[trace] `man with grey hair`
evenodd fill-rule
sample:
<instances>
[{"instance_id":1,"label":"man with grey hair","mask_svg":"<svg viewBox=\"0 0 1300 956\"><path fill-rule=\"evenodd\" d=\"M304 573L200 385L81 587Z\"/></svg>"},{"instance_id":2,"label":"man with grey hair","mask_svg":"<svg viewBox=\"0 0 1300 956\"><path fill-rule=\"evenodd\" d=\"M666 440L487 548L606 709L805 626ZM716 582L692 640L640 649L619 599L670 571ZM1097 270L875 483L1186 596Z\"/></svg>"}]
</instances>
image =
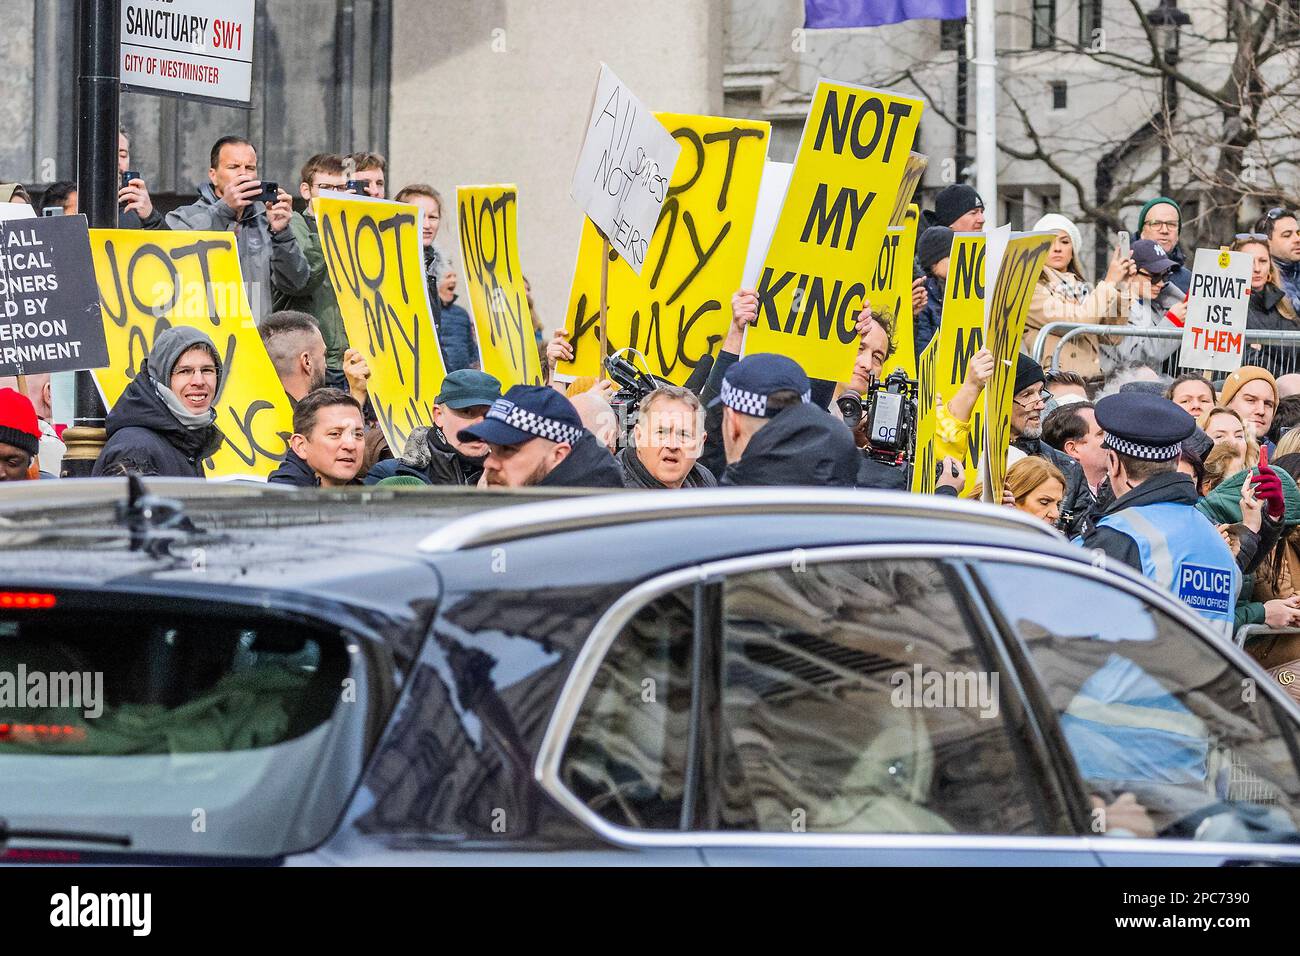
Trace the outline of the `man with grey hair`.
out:
<instances>
[{"instance_id":1,"label":"man with grey hair","mask_svg":"<svg viewBox=\"0 0 1300 956\"><path fill-rule=\"evenodd\" d=\"M661 386L653 391L641 402L638 419L632 435L632 443L616 456L622 470L625 488L650 488L713 487L718 483L712 472L698 461L703 447L705 411L697 396L688 389L677 386Z\"/></svg>"}]
</instances>

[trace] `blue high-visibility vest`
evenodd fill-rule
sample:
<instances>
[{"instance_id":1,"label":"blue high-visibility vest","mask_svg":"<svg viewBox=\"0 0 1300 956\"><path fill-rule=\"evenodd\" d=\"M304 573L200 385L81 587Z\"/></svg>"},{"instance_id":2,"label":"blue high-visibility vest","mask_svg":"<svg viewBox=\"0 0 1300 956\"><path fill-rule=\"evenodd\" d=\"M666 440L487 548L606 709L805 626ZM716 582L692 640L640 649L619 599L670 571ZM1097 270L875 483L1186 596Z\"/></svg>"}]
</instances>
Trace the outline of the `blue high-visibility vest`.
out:
<instances>
[{"instance_id":1,"label":"blue high-visibility vest","mask_svg":"<svg viewBox=\"0 0 1300 956\"><path fill-rule=\"evenodd\" d=\"M1168 591L1207 620L1231 625L1241 577L1236 561L1214 525L1192 505L1166 502L1127 508L1099 519L1098 526L1110 527L1134 539L1139 548L1143 575Z\"/></svg>"}]
</instances>

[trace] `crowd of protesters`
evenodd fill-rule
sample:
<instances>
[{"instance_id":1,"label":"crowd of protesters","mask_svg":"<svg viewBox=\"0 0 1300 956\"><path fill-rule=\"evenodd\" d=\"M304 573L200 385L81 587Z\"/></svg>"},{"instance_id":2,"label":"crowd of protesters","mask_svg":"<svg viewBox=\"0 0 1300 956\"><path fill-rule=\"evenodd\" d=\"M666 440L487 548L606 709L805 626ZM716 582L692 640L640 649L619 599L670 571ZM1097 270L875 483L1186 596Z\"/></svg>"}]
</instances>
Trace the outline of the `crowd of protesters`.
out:
<instances>
[{"instance_id":1,"label":"crowd of protesters","mask_svg":"<svg viewBox=\"0 0 1300 956\"><path fill-rule=\"evenodd\" d=\"M610 406L618 386L595 378L564 381L556 370L574 351L563 328L545 342L533 313L547 384L509 388L479 369L473 322L457 300L457 273L436 242L444 212L441 194L426 183L407 184L394 197L421 207L428 297L447 371L427 426L414 429L402 448L389 448L370 408L366 357L351 347L326 267L311 200L328 194L387 197L386 163L374 153L313 155L302 167L297 190L302 212L285 189L265 197L254 144L238 136L223 137L212 146L209 173L194 202L161 215L131 164L125 131L119 150L121 227L233 232L258 329L293 411L292 436L271 483L305 487L372 485L668 489L776 485L908 490L906 462L873 453L864 417L847 422L836 399L867 396L895 348L893 321L865 306L857 316L858 358L845 382L811 380L797 362L780 355L740 356L746 328L759 319L757 295L743 288L732 296L730 323L707 378L692 388L664 384L638 401L633 424ZM1250 344L1242 368L1218 382L1197 372L1173 376L1178 339L1104 333L1062 340L1050 323L1080 322L1140 330L1182 326L1191 276L1180 242L1181 210L1174 200L1160 196L1141 206L1130 248L1116 247L1096 284L1087 282L1080 229L1063 215L1046 214L1033 227L1056 235L1030 304L1023 351L1017 360L1003 503L1143 571L1147 559L1129 519L1152 504L1177 508L1180 531L1202 554L1233 566L1233 625L1300 626L1300 374L1288 374L1292 352L1286 345ZM215 343L200 330L175 326L158 335L137 375L107 414L107 440L93 473L199 477L222 439L213 408L225 371ZM1230 245L1253 258L1248 329L1300 330L1300 233L1294 213L1274 208ZM984 205L973 188L959 184L940 191L918 239L911 304L916 355L940 332L953 235L984 228ZM48 377L29 376L26 395L0 388L0 480L55 476L60 445L53 426ZM995 361L986 348L971 356L961 388L935 409L936 494L980 498L983 489L966 475L969 433ZM76 186L54 183L39 202L76 212ZM0 186L0 201L33 201L25 189ZM1028 354L1045 333L1049 370Z\"/></svg>"}]
</instances>

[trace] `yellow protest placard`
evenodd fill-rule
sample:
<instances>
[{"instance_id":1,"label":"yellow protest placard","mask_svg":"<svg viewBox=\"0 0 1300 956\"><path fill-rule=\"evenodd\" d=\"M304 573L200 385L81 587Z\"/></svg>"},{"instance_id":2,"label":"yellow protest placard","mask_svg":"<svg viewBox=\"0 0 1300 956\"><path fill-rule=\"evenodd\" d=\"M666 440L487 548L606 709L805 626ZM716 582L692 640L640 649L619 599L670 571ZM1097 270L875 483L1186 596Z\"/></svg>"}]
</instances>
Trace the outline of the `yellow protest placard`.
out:
<instances>
[{"instance_id":1,"label":"yellow protest placard","mask_svg":"<svg viewBox=\"0 0 1300 956\"><path fill-rule=\"evenodd\" d=\"M933 341L938 343L936 377L935 381L939 401L947 404L964 382L969 360L984 345L985 237L981 234L957 234L954 238L949 262L940 327ZM962 461L966 468L966 481L963 493L970 493L978 480L977 468L983 445L983 404L978 402L972 413L967 449Z\"/></svg>"},{"instance_id":2,"label":"yellow protest placard","mask_svg":"<svg viewBox=\"0 0 1300 956\"><path fill-rule=\"evenodd\" d=\"M917 206L909 205L902 227L890 227L887 231L876 270L872 275L870 298L874 312L879 314L883 309L888 315L891 323L894 352L883 366L882 377L896 370L903 370L910 379L916 379L917 375L912 298L913 267L919 210ZM882 271L887 249L892 243L888 256L889 262L887 271ZM884 282L881 290L877 290L877 282Z\"/></svg>"},{"instance_id":3,"label":"yellow protest placard","mask_svg":"<svg viewBox=\"0 0 1300 956\"><path fill-rule=\"evenodd\" d=\"M889 222L889 226L899 226L903 224L913 197L928 164L928 157L919 153L911 152L908 157L902 181L895 198Z\"/></svg>"},{"instance_id":4,"label":"yellow protest placard","mask_svg":"<svg viewBox=\"0 0 1300 956\"><path fill-rule=\"evenodd\" d=\"M400 455L412 428L432 425L432 406L446 374L430 313L419 228L419 207L409 204L322 196L313 201L319 225L322 249L331 283L335 291L350 345L363 353L370 367L369 394L381 428L394 455Z\"/></svg>"},{"instance_id":5,"label":"yellow protest placard","mask_svg":"<svg viewBox=\"0 0 1300 956\"><path fill-rule=\"evenodd\" d=\"M936 405L938 400L936 375L939 344L937 338L931 340L921 354L918 367L917 427L911 491L930 494L934 493L937 483L936 471L937 461L935 442Z\"/></svg>"},{"instance_id":6,"label":"yellow protest placard","mask_svg":"<svg viewBox=\"0 0 1300 956\"><path fill-rule=\"evenodd\" d=\"M730 298L740 288L770 133L769 123L710 116L657 113L656 118L669 130L682 148L640 276L619 257L609 262L607 335L610 351L631 347L644 354L650 373L682 385L704 355L716 351L730 324ZM585 220L564 323L575 351L574 361L560 364L556 372L565 376L602 376L597 326L599 308L601 237L590 220Z\"/></svg>"},{"instance_id":7,"label":"yellow protest placard","mask_svg":"<svg viewBox=\"0 0 1300 956\"><path fill-rule=\"evenodd\" d=\"M983 501L1000 502L1005 478L1016 367L1031 297L1056 236L1049 233L1032 233L1013 236L1008 242L987 301L985 327L985 338L994 357L994 371L985 392L985 420L983 480Z\"/></svg>"},{"instance_id":8,"label":"yellow protest placard","mask_svg":"<svg viewBox=\"0 0 1300 956\"><path fill-rule=\"evenodd\" d=\"M901 182L923 106L921 100L822 79L816 89L784 201L758 283L759 317L746 333L744 353L781 353L799 362L809 376L836 382L849 378L859 345L855 319L868 293L868 283Z\"/></svg>"},{"instance_id":9,"label":"yellow protest placard","mask_svg":"<svg viewBox=\"0 0 1300 956\"><path fill-rule=\"evenodd\" d=\"M89 233L109 355L109 366L93 372L106 406L111 408L140 369L158 335L172 326L191 326L208 334L217 348L223 369L214 406L224 441L211 458L203 463L207 477L244 475L266 477L282 460L292 428L292 409L256 328L246 296L233 234L228 232L186 232L92 229Z\"/></svg>"},{"instance_id":10,"label":"yellow protest placard","mask_svg":"<svg viewBox=\"0 0 1300 956\"><path fill-rule=\"evenodd\" d=\"M504 391L514 385L541 385L544 381L519 256L517 225L518 192L514 185L457 187L458 220L464 275L480 353L482 370L498 378Z\"/></svg>"}]
</instances>

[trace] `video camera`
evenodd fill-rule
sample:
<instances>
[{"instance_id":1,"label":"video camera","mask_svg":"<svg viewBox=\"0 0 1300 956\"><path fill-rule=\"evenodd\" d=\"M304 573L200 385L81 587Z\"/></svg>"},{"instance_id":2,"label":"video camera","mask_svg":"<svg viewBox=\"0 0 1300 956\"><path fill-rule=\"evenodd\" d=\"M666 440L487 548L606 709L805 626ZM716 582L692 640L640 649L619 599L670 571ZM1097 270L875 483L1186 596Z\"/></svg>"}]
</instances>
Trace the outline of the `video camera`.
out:
<instances>
[{"instance_id":1,"label":"video camera","mask_svg":"<svg viewBox=\"0 0 1300 956\"><path fill-rule=\"evenodd\" d=\"M604 365L610 379L619 385L619 391L610 399L610 403L617 416L621 426L623 439L627 439L635 425L640 403L655 389L672 383L638 369L619 352L605 358Z\"/></svg>"},{"instance_id":2,"label":"video camera","mask_svg":"<svg viewBox=\"0 0 1300 956\"><path fill-rule=\"evenodd\" d=\"M882 381L872 381L865 398L854 392L846 392L837 399L837 406L847 426L856 430L864 419L868 422L866 431L867 445L864 451L868 458L895 467L906 467L910 470L915 451L918 381L908 378L905 372L897 369Z\"/></svg>"}]
</instances>

